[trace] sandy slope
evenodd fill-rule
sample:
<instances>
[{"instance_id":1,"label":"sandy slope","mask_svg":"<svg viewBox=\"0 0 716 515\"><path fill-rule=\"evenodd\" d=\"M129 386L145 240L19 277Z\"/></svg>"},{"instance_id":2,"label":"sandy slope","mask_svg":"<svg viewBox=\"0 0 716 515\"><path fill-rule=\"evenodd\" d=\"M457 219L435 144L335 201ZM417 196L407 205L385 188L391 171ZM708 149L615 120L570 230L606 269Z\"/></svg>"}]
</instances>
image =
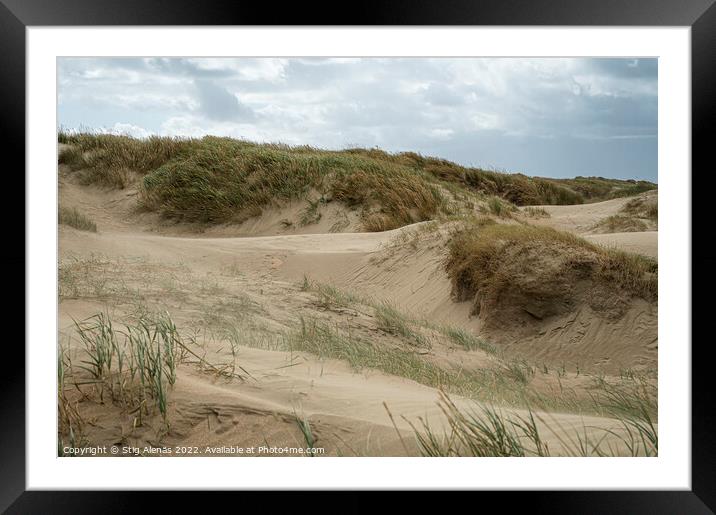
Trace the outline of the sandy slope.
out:
<instances>
[{"instance_id":1,"label":"sandy slope","mask_svg":"<svg viewBox=\"0 0 716 515\"><path fill-rule=\"evenodd\" d=\"M78 360L82 352L73 336L73 321L105 309L120 320L138 307L137 291L143 305L169 310L179 327L192 327L198 318L215 315L239 300L250 307L253 322L279 334L295 326L298 314L338 325L348 321L365 334L383 338L372 315L358 308L329 310L317 306L315 297L298 285L304 276L354 291L380 301L388 300L404 310L437 323L447 323L479 332L479 321L469 316L469 306L451 301L449 284L441 265L439 239L428 237L412 245L401 243L401 234L420 230L420 225L382 233L325 233L327 224L295 230L320 230L324 233L243 237L214 237L190 233L169 237L154 217L132 211L133 192L105 192L60 179L60 203L81 209L96 221L100 231L96 234L60 227L60 261L82 267L71 285L78 290L60 303L60 336ZM188 365L181 366L170 404L171 430L160 439L154 425L133 429L133 418L104 404L83 404L94 441L108 443L205 445L302 445L304 441L296 423L296 417L309 419L319 446L325 446L330 454L387 455L417 454L409 422L425 416L438 429L443 422L436 389L404 378L369 370L356 371L342 361L318 359L310 354L243 346L238 350L238 363L254 377L244 382L218 378ZM655 319L644 305L619 324L590 324L590 313L579 312L572 321L556 321L552 332L541 335L531 351L522 345L513 352L548 363L581 360L583 367L606 363L611 371L630 366L653 367L656 362ZM552 424L540 423L551 449L559 449L565 432L588 425L595 435L620 425L613 419L560 413L541 415ZM578 230L595 217L615 209L619 202L611 201L605 206L572 206L557 211L547 223ZM495 360L481 352L458 350L437 344L429 352L431 360L473 366ZM295 206L279 213L267 213L239 231L243 234L273 232ZM651 249L651 240L635 243L632 235L598 235L599 241L637 250ZM214 359L229 359L224 339L204 337L206 348ZM622 336L638 326L646 336L625 346ZM401 432L399 437L382 403L387 403ZM566 384L583 385L584 377L563 377ZM546 389L554 379L548 375L534 381ZM453 396L460 406L474 405L473 401ZM548 427L561 427L556 436Z\"/></svg>"},{"instance_id":2,"label":"sandy slope","mask_svg":"<svg viewBox=\"0 0 716 515\"><path fill-rule=\"evenodd\" d=\"M658 259L658 231L646 231L644 232L632 232L620 233L598 234L590 234L583 236L588 240L608 247L612 247L627 251L645 255Z\"/></svg>"},{"instance_id":3,"label":"sandy slope","mask_svg":"<svg viewBox=\"0 0 716 515\"><path fill-rule=\"evenodd\" d=\"M590 233L598 222L609 216L618 214L621 209L634 197L625 197L594 203L571 205L555 205L535 206L543 209L549 213L551 217L536 220L532 223L540 225L548 225L563 230L579 233ZM654 190L641 194L646 200L657 196L658 191Z\"/></svg>"},{"instance_id":4,"label":"sandy slope","mask_svg":"<svg viewBox=\"0 0 716 515\"><path fill-rule=\"evenodd\" d=\"M658 232L654 230L622 233L598 234L597 224L610 216L617 215L633 197L615 199L591 204L556 206L534 206L545 210L550 216L546 218L530 219L530 223L537 225L543 225L579 234L591 241L608 246L653 257L658 257ZM649 200L656 198L657 190L642 193L640 197Z\"/></svg>"},{"instance_id":5,"label":"sandy slope","mask_svg":"<svg viewBox=\"0 0 716 515\"><path fill-rule=\"evenodd\" d=\"M254 282L267 281L274 287L278 279L294 285L306 277L381 300L387 300L403 310L436 322L454 324L476 332L480 330L479 320L469 315L469 303L455 303L451 298L451 288L441 264L443 256L438 239L432 238L433 243L423 242L417 249L396 247L390 248L388 243L401 234L415 229L409 227L382 233L319 234L246 238L181 238L139 233L87 234L74 231L63 240L69 243L61 245L62 251L87 254L95 252L110 256L142 256L154 262L177 263L194 271L218 275L223 268L237 266ZM656 307L644 302L636 302L624 317L614 321L598 319L588 307L581 308L573 314L549 321L537 336L522 339L514 353L554 364L565 361L568 365L590 370L599 365L611 373L631 366L654 367L656 362Z\"/></svg>"},{"instance_id":6,"label":"sandy slope","mask_svg":"<svg viewBox=\"0 0 716 515\"><path fill-rule=\"evenodd\" d=\"M206 446L254 446L266 443L272 446L306 446L296 424L296 417L309 421L318 447L324 447L328 455L399 456L418 454L409 421L416 422L422 417L435 429L445 429L443 416L438 405L439 396L436 390L405 379L370 370L358 373L341 361L324 360L305 354L242 348L239 354L240 364L254 377L246 382L217 380L190 367L181 367L177 384L171 394L171 431L160 440L162 445L198 446L202 455ZM93 420L92 438L97 442L138 446L158 445L154 426L132 430L132 418L107 409L102 405L89 405L84 408L85 416ZM564 433L585 432L596 440L604 435L603 429L620 432L620 423L607 418L559 413L543 413L538 423L546 443L557 452L563 444ZM475 410L474 401L452 396L458 406ZM526 418L526 410L503 408L504 413ZM392 422L385 405L394 417Z\"/></svg>"}]
</instances>

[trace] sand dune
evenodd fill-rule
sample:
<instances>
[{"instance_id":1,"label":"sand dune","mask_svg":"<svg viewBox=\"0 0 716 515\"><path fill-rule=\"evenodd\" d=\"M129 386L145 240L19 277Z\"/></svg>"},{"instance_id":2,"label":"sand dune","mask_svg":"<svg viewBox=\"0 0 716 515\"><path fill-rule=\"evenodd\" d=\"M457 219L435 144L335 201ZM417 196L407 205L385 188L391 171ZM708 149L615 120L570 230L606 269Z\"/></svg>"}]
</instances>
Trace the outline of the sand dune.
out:
<instances>
[{"instance_id":1,"label":"sand dune","mask_svg":"<svg viewBox=\"0 0 716 515\"><path fill-rule=\"evenodd\" d=\"M656 307L638 303L619 322L599 322L585 308L545 325L544 332L519 344L505 345L500 359L482 350L467 351L445 342L440 324L480 334L480 319L470 315L469 303L455 303L442 263L444 255L440 234L421 232L425 223L380 233L328 232L341 213L329 213L319 223L290 230L301 234L287 234L281 220L303 208L298 205L267 213L238 227L225 227L198 234L187 228L163 226L156 217L134 211L132 190L107 192L60 179L60 203L78 207L97 221L97 234L60 227L61 286L67 288L60 304L60 337L76 360L83 354L72 321L104 310L119 320L130 319L139 309L167 309L179 327L198 328L200 321L221 316L241 324L243 339L233 358L252 378L245 381L227 380L187 364L179 366L179 379L171 393L169 412L171 429L158 436L158 418L136 428L136 416L104 403L84 402L83 415L94 422L85 429L93 442L198 446L249 446L264 441L274 445L300 445L306 443L296 420L309 420L316 443L335 455L416 455L419 451L409 422L425 416L436 429L447 429L436 387L368 368L356 369L343 360L321 359L310 353L285 349L285 337L307 320L317 320L328 328L350 326L350 330L402 350L405 343L378 324L375 306L386 300L411 317L434 325L410 322L433 343L427 349L411 349L432 365L503 367L502 359L527 358L545 368L544 374L533 373L532 385L544 394L554 394L556 387L585 387L593 380L570 369L579 361L583 369L618 374L621 368L656 368ZM595 438L605 436L604 429L618 431L620 422L609 417L566 413L565 409L539 413L544 439L557 452L566 434L588 426ZM544 207L553 217L538 222L577 232L587 232L596 220L619 210L624 199L588 205ZM656 232L588 235L590 241L656 256ZM328 307L301 284L302 280L328 284L370 300ZM218 361L232 359L225 333L197 336L209 358ZM457 406L476 408L488 402L452 394ZM526 411L504 403L505 412L525 417ZM355 221L349 217L341 231L355 228ZM553 372L561 361L564 373ZM392 421L383 403L392 411Z\"/></svg>"},{"instance_id":2,"label":"sand dune","mask_svg":"<svg viewBox=\"0 0 716 515\"><path fill-rule=\"evenodd\" d=\"M649 231L647 232L611 233L607 234L596 234L584 235L587 240L609 247L613 247L630 252L641 254L655 258L658 257L658 231Z\"/></svg>"},{"instance_id":3,"label":"sand dune","mask_svg":"<svg viewBox=\"0 0 716 515\"><path fill-rule=\"evenodd\" d=\"M594 225L606 217L618 214L633 197L624 197L595 203L571 205L555 205L533 206L544 209L551 217L535 220L534 223L548 225L560 229L580 233L588 233L594 230ZM655 199L658 191L653 190L639 195L647 199Z\"/></svg>"}]
</instances>

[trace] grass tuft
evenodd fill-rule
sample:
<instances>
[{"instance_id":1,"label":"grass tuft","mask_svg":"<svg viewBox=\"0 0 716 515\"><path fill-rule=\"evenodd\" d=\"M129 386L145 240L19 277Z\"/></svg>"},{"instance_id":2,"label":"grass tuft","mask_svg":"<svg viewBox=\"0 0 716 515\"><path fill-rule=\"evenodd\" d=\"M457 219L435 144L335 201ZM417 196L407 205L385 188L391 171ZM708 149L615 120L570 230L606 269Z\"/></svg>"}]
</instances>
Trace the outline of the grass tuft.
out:
<instances>
[{"instance_id":1,"label":"grass tuft","mask_svg":"<svg viewBox=\"0 0 716 515\"><path fill-rule=\"evenodd\" d=\"M485 204L484 212L500 217L505 218L511 217L511 213L516 209L515 206L506 201L495 196L491 196L487 201L486 206Z\"/></svg>"},{"instance_id":2,"label":"grass tuft","mask_svg":"<svg viewBox=\"0 0 716 515\"><path fill-rule=\"evenodd\" d=\"M621 232L637 232L646 231L648 228L645 222L632 216L622 215L618 214L616 215L612 215L602 220L597 224L595 225L595 229L600 229L608 233Z\"/></svg>"},{"instance_id":3,"label":"grass tuft","mask_svg":"<svg viewBox=\"0 0 716 515\"><path fill-rule=\"evenodd\" d=\"M139 426L143 415L151 415L150 406L154 404L166 425L168 414L168 393L177 381L177 368L180 363L194 363L223 377L245 379L234 372L235 364L230 367L213 365L190 349L189 342L183 339L168 313L142 313L135 323L126 325L121 329L116 328L107 313L101 312L80 322L75 321L75 329L83 349L82 358L75 368L72 379L76 388L89 385L98 396L100 403L108 401L120 404L137 416ZM58 357L59 399L65 410L65 416L71 416L62 387L68 375L64 352ZM87 390L80 390L84 399L88 396Z\"/></svg>"},{"instance_id":4,"label":"grass tuft","mask_svg":"<svg viewBox=\"0 0 716 515\"><path fill-rule=\"evenodd\" d=\"M465 330L461 328L448 327L444 329L445 333L457 344L467 350L481 350L490 354L496 354L497 350L493 345Z\"/></svg>"},{"instance_id":5,"label":"grass tuft","mask_svg":"<svg viewBox=\"0 0 716 515\"><path fill-rule=\"evenodd\" d=\"M609 233L618 232L637 232L649 230L650 222L658 222L658 200L655 196L650 198L642 195L629 200L620 210L617 214L610 216L599 222L594 226L594 229Z\"/></svg>"},{"instance_id":6,"label":"grass tuft","mask_svg":"<svg viewBox=\"0 0 716 515\"><path fill-rule=\"evenodd\" d=\"M336 309L347 308L361 300L354 294L340 290L334 286L329 284L314 282L310 282L304 275L304 281L302 287L305 291L314 290L318 296L317 305L325 309Z\"/></svg>"},{"instance_id":7,"label":"grass tuft","mask_svg":"<svg viewBox=\"0 0 716 515\"><path fill-rule=\"evenodd\" d=\"M58 213L58 220L60 224L66 225L84 231L97 232L97 228L96 223L91 220L90 218L83 214L75 208L68 208L60 206Z\"/></svg>"},{"instance_id":8,"label":"grass tuft","mask_svg":"<svg viewBox=\"0 0 716 515\"><path fill-rule=\"evenodd\" d=\"M517 415L486 405L470 409L460 409L445 392L441 391L439 405L448 422L448 429L443 432L433 429L425 419L419 418L419 424L408 421L413 429L421 454L430 457L470 456L477 457L580 456L643 456L652 457L658 455L658 437L656 427L648 415L616 415L614 429L606 428L600 429L584 427L566 431L555 421L549 422L529 408L526 415ZM550 449L541 434L545 429L555 436L560 445L559 449ZM618 402L632 402L634 397L628 393L623 393Z\"/></svg>"},{"instance_id":9,"label":"grass tuft","mask_svg":"<svg viewBox=\"0 0 716 515\"><path fill-rule=\"evenodd\" d=\"M378 328L387 333L393 335L400 337L415 345L422 347L430 346L425 336L413 329L408 318L388 303L385 302L374 306L374 311L378 324Z\"/></svg>"},{"instance_id":10,"label":"grass tuft","mask_svg":"<svg viewBox=\"0 0 716 515\"><path fill-rule=\"evenodd\" d=\"M550 218L551 216L548 211L541 207L537 207L529 206L524 209L524 213L528 216L532 218Z\"/></svg>"},{"instance_id":11,"label":"grass tuft","mask_svg":"<svg viewBox=\"0 0 716 515\"><path fill-rule=\"evenodd\" d=\"M473 313L479 313L484 308L494 315L506 307L499 302L508 297L512 309L519 309L522 315L540 319L557 314L575 303L578 295L583 295L595 310L606 309L593 288L600 285L603 297L614 295L619 291L651 301L656 301L658 286L656 261L642 256L605 248L589 242L575 235L550 228L525 225L490 224L486 225L468 224L454 232L449 242L449 251L445 265L453 287L453 293L459 301L473 300ZM591 284L588 292L581 292L574 284Z\"/></svg>"}]
</instances>

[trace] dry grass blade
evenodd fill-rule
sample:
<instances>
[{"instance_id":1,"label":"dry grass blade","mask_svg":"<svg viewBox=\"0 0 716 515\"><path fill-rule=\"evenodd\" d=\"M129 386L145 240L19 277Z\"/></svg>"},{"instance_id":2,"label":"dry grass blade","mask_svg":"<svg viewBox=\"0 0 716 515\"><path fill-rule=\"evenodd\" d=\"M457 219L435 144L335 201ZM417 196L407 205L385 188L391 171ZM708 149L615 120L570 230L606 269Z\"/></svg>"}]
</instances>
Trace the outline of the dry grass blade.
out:
<instances>
[{"instance_id":1,"label":"dry grass blade","mask_svg":"<svg viewBox=\"0 0 716 515\"><path fill-rule=\"evenodd\" d=\"M58 220L60 224L64 224L79 230L93 232L97 232L97 227L95 222L75 208L68 208L60 206L58 213Z\"/></svg>"},{"instance_id":2,"label":"dry grass blade","mask_svg":"<svg viewBox=\"0 0 716 515\"><path fill-rule=\"evenodd\" d=\"M434 429L423 419L419 419L420 428L408 421L412 428L421 452L425 456L552 456L552 452L540 432L540 426L547 429L562 446L557 455L566 456L623 456L625 448L629 456L658 456L658 440L655 426L647 411L631 411L614 419L621 429L605 427L591 427L583 424L581 428L566 429L557 417L548 413L538 413L529 408L526 417L506 413L491 406L477 406L473 409L460 409L447 394L441 390L439 404L449 428L441 432ZM622 407L626 401L632 406L634 398L622 391L618 396L618 401Z\"/></svg>"}]
</instances>

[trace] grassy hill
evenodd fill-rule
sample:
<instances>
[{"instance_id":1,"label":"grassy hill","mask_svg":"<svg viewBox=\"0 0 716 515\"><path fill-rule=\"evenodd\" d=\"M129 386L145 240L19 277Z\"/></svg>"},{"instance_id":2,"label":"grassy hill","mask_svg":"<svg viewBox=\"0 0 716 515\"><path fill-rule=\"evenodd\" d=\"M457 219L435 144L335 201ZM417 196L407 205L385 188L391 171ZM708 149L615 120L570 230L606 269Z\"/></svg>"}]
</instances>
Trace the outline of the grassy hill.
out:
<instances>
[{"instance_id":1,"label":"grassy hill","mask_svg":"<svg viewBox=\"0 0 716 515\"><path fill-rule=\"evenodd\" d=\"M330 151L304 146L292 147L280 144L257 144L241 140L208 136L200 139L188 139L157 137L138 139L125 136L93 134L71 134L60 132L57 141L67 145L59 155L60 162L75 170L83 183L121 189L133 185L137 185L141 207L177 221L204 223L239 222L260 214L262 209L283 201L304 199L314 202L341 202L351 208L359 209L365 230L379 231L462 212L498 197L517 205L576 204L635 194L657 187L651 183L598 178L550 179L464 167L443 159L422 156L415 153L390 153L377 149L353 149Z\"/></svg>"}]
</instances>

